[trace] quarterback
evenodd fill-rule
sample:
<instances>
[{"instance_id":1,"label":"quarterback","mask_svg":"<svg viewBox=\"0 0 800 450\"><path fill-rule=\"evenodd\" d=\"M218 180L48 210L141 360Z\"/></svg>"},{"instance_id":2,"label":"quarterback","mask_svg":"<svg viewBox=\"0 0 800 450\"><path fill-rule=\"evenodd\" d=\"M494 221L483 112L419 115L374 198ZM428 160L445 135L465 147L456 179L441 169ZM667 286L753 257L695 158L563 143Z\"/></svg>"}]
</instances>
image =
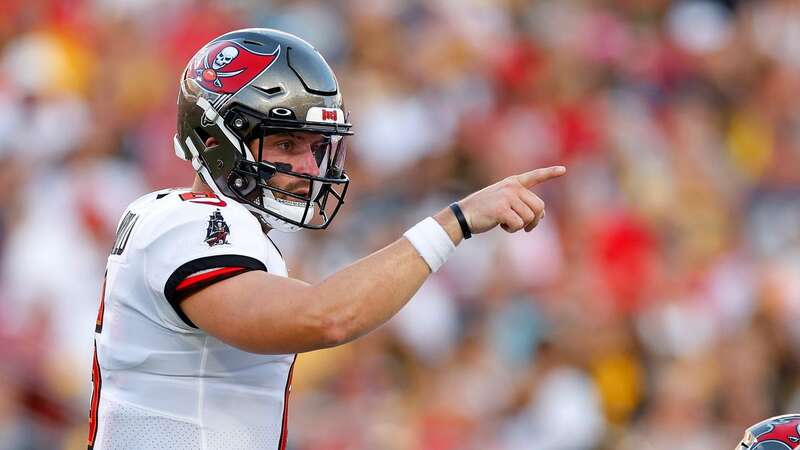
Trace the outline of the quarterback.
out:
<instances>
[{"instance_id":1,"label":"quarterback","mask_svg":"<svg viewBox=\"0 0 800 450\"><path fill-rule=\"evenodd\" d=\"M327 228L343 204L349 181L344 169L347 136L353 134L335 76L323 57L308 43L292 35L269 29L244 29L220 36L199 50L184 70L179 85L177 131L173 145L178 156L190 162L197 173L191 188L156 191L133 202L123 214L108 262L96 327L88 444L90 449L284 449L287 435L287 403L296 353L340 345L364 335L389 319L411 298L428 276L442 265L461 240L501 225L507 232L531 231L544 216L544 203L529 188L566 172L562 166L539 169L513 176L478 191L418 223L396 241L314 285L288 277L282 256L266 232Z\"/></svg>"}]
</instances>

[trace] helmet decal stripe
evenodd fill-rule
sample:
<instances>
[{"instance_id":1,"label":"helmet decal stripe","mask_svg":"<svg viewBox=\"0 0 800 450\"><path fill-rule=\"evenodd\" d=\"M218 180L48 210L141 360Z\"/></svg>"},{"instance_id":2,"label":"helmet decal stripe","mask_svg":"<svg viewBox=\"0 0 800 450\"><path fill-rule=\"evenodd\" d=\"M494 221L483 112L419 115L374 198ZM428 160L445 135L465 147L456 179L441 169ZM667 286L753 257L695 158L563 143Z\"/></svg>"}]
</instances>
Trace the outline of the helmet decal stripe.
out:
<instances>
[{"instance_id":1,"label":"helmet decal stripe","mask_svg":"<svg viewBox=\"0 0 800 450\"><path fill-rule=\"evenodd\" d=\"M745 437L736 448L747 448L753 450L776 450L780 448L784 448L788 450L798 447L800 444L800 415L794 414L788 414L767 419L752 426L745 431Z\"/></svg>"},{"instance_id":2,"label":"helmet decal stripe","mask_svg":"<svg viewBox=\"0 0 800 450\"><path fill-rule=\"evenodd\" d=\"M277 46L273 52L269 54L255 52L232 40L222 40L211 44L202 49L192 60L186 73L186 78L193 78L204 90L218 94L234 94L251 83L256 78L271 66L278 57L280 52L280 46Z\"/></svg>"}]
</instances>

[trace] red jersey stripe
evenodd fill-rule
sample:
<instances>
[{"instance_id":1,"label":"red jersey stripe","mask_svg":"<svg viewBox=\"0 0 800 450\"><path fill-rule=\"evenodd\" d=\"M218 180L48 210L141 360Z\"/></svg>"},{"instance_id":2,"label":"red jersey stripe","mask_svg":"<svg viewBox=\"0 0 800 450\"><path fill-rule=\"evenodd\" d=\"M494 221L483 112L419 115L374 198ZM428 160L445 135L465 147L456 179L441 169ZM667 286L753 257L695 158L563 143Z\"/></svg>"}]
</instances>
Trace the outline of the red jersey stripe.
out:
<instances>
[{"instance_id":1,"label":"red jersey stripe","mask_svg":"<svg viewBox=\"0 0 800 450\"><path fill-rule=\"evenodd\" d=\"M294 356L287 378L284 396L284 405L281 435L279 443L279 450L285 450L288 436L288 409L289 397L291 390L293 371L297 357L297 355Z\"/></svg>"},{"instance_id":2,"label":"red jersey stripe","mask_svg":"<svg viewBox=\"0 0 800 450\"><path fill-rule=\"evenodd\" d=\"M222 278L227 278L242 272L249 270L250 269L239 267L226 267L216 269L186 278L176 286L175 291L178 292L188 289L203 283L211 284L215 279Z\"/></svg>"},{"instance_id":3,"label":"red jersey stripe","mask_svg":"<svg viewBox=\"0 0 800 450\"><path fill-rule=\"evenodd\" d=\"M91 450L94 446L98 428L100 393L102 386L102 382L99 364L98 360L96 344L95 344L93 360L92 375L93 391L90 404L89 421L88 449Z\"/></svg>"}]
</instances>

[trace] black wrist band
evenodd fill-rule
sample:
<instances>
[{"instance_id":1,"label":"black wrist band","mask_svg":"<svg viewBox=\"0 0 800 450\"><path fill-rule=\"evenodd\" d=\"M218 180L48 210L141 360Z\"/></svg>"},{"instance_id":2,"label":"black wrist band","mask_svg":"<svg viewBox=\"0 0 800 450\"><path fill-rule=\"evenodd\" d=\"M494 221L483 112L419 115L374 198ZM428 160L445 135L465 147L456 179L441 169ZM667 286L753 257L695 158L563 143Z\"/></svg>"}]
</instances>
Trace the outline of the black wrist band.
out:
<instances>
[{"instance_id":1,"label":"black wrist band","mask_svg":"<svg viewBox=\"0 0 800 450\"><path fill-rule=\"evenodd\" d=\"M472 235L469 226L465 217L460 207L457 202L453 203L449 205L450 210L451 209L459 223L462 234L464 239L469 239Z\"/></svg>"}]
</instances>

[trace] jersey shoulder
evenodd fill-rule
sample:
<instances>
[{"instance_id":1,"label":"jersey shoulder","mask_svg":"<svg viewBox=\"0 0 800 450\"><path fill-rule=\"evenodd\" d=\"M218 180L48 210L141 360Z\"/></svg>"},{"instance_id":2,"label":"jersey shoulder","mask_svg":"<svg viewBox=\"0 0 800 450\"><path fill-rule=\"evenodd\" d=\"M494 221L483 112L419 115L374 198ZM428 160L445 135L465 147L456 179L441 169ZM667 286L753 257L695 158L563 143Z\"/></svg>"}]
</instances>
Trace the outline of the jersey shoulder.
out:
<instances>
[{"instance_id":1,"label":"jersey shoulder","mask_svg":"<svg viewBox=\"0 0 800 450\"><path fill-rule=\"evenodd\" d=\"M244 206L230 199L218 197L214 194L193 192L188 189L168 189L148 194L138 199L131 204L121 220L118 229L118 235L128 223L135 221L140 223L134 238L136 247L142 248L152 245L166 235L170 235L173 241L180 236L182 240L194 240L208 247L223 246L239 240L239 244L252 245L255 241L260 242L266 239L259 222ZM188 232L191 236L181 236Z\"/></svg>"},{"instance_id":2,"label":"jersey shoulder","mask_svg":"<svg viewBox=\"0 0 800 450\"><path fill-rule=\"evenodd\" d=\"M285 266L274 250L256 218L238 202L209 194L192 192L188 189L173 189L154 192L134 201L122 217L109 264L129 275L132 285L145 286L162 322L171 326L188 330L196 328L180 307L181 301L193 292L244 272L254 270L272 272L277 268L285 274Z\"/></svg>"}]
</instances>

